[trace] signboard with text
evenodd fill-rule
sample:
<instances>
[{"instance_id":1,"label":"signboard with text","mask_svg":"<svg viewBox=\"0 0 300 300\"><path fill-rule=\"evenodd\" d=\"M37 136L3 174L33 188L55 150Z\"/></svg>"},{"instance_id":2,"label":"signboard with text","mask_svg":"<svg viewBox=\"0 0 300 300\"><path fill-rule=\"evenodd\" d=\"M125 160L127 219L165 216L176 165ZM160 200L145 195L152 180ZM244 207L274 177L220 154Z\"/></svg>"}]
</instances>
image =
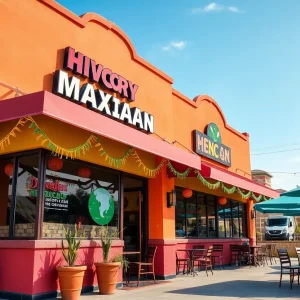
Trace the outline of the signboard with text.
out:
<instances>
[{"instance_id":1,"label":"signboard with text","mask_svg":"<svg viewBox=\"0 0 300 300\"><path fill-rule=\"evenodd\" d=\"M47 181L45 184L44 198L45 200L44 205L45 209L59 210L68 211L68 200L67 198L68 194L67 190L67 186L66 184L62 184L57 180L55 181ZM38 180L34 177L30 177L28 181L29 181L28 188L29 196L32 197L36 198L37 196Z\"/></svg>"},{"instance_id":2,"label":"signboard with text","mask_svg":"<svg viewBox=\"0 0 300 300\"><path fill-rule=\"evenodd\" d=\"M141 110L137 107L130 107L130 103L134 102L139 87L134 83L101 64L97 64L94 60L70 47L66 47L64 55L64 61L63 70L56 70L53 83L53 93L67 99L79 104L86 105L88 109L93 110L113 119L120 121L137 129L150 133L154 133L154 119L153 115ZM126 98L121 100L115 97L114 94L118 94L122 98ZM81 85L81 79L89 81ZM69 76L68 71L78 76ZM110 93L105 92L110 90Z\"/></svg>"},{"instance_id":3,"label":"signboard with text","mask_svg":"<svg viewBox=\"0 0 300 300\"><path fill-rule=\"evenodd\" d=\"M224 144L223 146L220 132L216 124L210 123L206 128L205 133L195 130L193 131L193 135L194 151L198 154L206 157L219 163L229 167L231 166L231 149Z\"/></svg>"}]
</instances>

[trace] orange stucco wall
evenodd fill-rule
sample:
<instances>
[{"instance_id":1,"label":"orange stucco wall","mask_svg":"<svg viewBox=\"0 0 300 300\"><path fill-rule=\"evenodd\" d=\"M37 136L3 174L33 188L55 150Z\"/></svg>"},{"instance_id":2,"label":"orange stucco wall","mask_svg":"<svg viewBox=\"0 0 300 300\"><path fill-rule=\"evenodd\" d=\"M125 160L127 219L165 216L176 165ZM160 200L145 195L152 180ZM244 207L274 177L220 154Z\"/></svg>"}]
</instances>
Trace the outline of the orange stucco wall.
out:
<instances>
[{"instance_id":1,"label":"orange stucco wall","mask_svg":"<svg viewBox=\"0 0 300 300\"><path fill-rule=\"evenodd\" d=\"M131 107L136 106L154 116L155 120L154 130L156 134L171 142L176 140L175 146L180 147L184 150L192 148L192 130L203 131L206 125L211 122L217 123L222 137L222 143L231 148L232 154L232 165L228 168L211 161L209 162L251 179L250 162L249 139L248 134L242 134L229 126L218 104L208 96L198 96L193 100L189 99L172 88L172 79L168 76L138 56L128 37L116 25L97 15L90 13L80 17L72 13L52 0L11 0L9 1L0 1L0 18L5 25L0 32L1 47L0 52L1 63L0 74L0 100L11 98L15 96L15 92L6 87L1 86L1 83L18 88L25 93L31 93L42 90L52 91L53 71L63 68L63 61L64 49L69 46L109 68L139 86L136 96L135 102L131 103ZM149 186L153 188L149 193L149 201L150 205L158 204L157 211L150 216L149 225L151 229L151 238L174 238L174 210L166 208L166 192L176 185L187 187L206 192L211 192L203 187L196 179L178 180L171 180L161 177L166 175L165 170L155 179L150 180ZM57 143L64 147L74 147L85 141L90 133L78 129L72 131L70 126L44 117L35 117L41 128ZM36 148L40 147L40 142L33 137L30 129L24 128L21 138L16 138L3 153ZM103 138L102 143L111 156L120 156L128 146L119 144ZM81 157L81 159L102 165L109 166L96 150L92 149L89 155ZM122 167L124 171L139 175L145 176L144 172L135 164L131 156L128 164ZM153 156L146 153L140 152L144 163L153 168L157 162ZM10 130L15 122L1 123L0 138ZM215 195L223 195L220 190L215 190ZM234 199L241 200L240 196L232 195ZM157 220L163 220L158 225ZM87 80L81 79L82 84ZM201 159L209 161L206 157ZM95 84L95 89L100 87Z\"/></svg>"},{"instance_id":2,"label":"orange stucco wall","mask_svg":"<svg viewBox=\"0 0 300 300\"><path fill-rule=\"evenodd\" d=\"M124 77L139 86L134 102L130 106L136 106L154 116L155 122L154 127L155 137L161 136L170 142L176 141L175 146L187 151L192 149L192 131L197 130L202 132L207 124L213 122L217 124L220 130L223 144L231 148L232 163L230 167L225 167L204 157L202 159L232 172L251 179L249 141L249 134L242 134L229 126L221 109L213 98L205 95L197 96L193 101L172 88L173 79L138 56L130 40L120 28L98 15L89 13L80 18L52 0L0 0L0 18L3 25L0 30L1 45L0 50L1 65L0 70L0 101L14 97L16 92L9 87L16 87L27 94L43 90L52 91L53 76L55 71L63 68L64 49L69 46ZM160 240L169 245L161 247L158 254L161 259L158 260L163 269L160 274L174 274L175 270L174 260L175 220L175 207L167 208L166 196L176 185L221 196L227 196L220 189L212 191L206 188L195 178L181 179L167 178L167 169L165 165L155 178L149 179L148 195L149 209L149 239L154 243ZM76 147L86 141L91 133L43 116L37 116L33 118L50 139L64 148ZM11 138L9 147L0 150L0 155L25 150L40 148L41 144L26 123L16 138ZM40 281L36 286L23 283L26 290L12 286L0 288L4 290L27 293L37 293L54 289L50 284L55 270L54 266L50 266L50 273L45 272L35 281ZM105 150L113 157L120 157L128 147L103 137L101 141ZM93 147L89 153L80 159L103 166L114 167ZM131 155L127 164L119 168L126 172L147 177ZM137 152L147 167L154 168L161 159L142 151ZM248 200L249 238L255 238L255 226L250 214L253 207L253 200ZM16 125L16 120L0 124L0 140ZM2 265L5 274L10 266L9 262ZM243 201L239 195L231 195L232 199ZM81 84L88 82L81 77ZM119 95L113 95L123 101ZM100 87L95 83L95 89ZM8 256L9 251L3 253ZM89 252L88 257L94 253ZM34 265L40 266L40 262ZM43 250L46 256L47 251Z\"/></svg>"},{"instance_id":3,"label":"orange stucco wall","mask_svg":"<svg viewBox=\"0 0 300 300\"><path fill-rule=\"evenodd\" d=\"M136 96L136 100L131 106L137 106L143 110L154 115L155 119L155 133L172 142L176 140L188 148L192 148L191 131L196 130L203 131L205 126L212 121L218 125L221 132L223 143L232 149L232 165L230 171L243 175L250 173L250 161L248 137L237 132L228 125L220 109L214 100L207 96L201 97L194 101L189 99L172 89L172 79L139 57L127 36L115 25L95 14L88 14L82 18L75 15L51 0L12 0L0 2L0 18L6 25L6 29L0 30L0 37L3 45L0 52L1 57L0 82L16 87L26 93L30 93L42 90L52 91L53 72L58 69L62 69L62 62L65 47L70 46L126 78L139 86ZM12 98L15 94L4 87L0 87L0 99Z\"/></svg>"}]
</instances>

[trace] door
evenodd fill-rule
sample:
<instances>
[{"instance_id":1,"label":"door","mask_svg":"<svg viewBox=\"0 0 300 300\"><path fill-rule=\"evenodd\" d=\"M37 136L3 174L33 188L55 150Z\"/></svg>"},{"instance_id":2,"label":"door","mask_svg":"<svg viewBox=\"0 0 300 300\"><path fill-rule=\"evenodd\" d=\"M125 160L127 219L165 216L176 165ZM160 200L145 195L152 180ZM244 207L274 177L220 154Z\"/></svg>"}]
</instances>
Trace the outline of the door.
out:
<instances>
[{"instance_id":1,"label":"door","mask_svg":"<svg viewBox=\"0 0 300 300\"><path fill-rule=\"evenodd\" d=\"M123 234L124 238L124 251L129 252L138 252L141 254L134 256L130 256L130 260L140 260L144 247L147 243L146 242L147 236L146 232L147 228L147 223L145 219L146 198L145 187L146 183L144 179L135 178L124 176L124 222L123 226L124 230Z\"/></svg>"}]
</instances>

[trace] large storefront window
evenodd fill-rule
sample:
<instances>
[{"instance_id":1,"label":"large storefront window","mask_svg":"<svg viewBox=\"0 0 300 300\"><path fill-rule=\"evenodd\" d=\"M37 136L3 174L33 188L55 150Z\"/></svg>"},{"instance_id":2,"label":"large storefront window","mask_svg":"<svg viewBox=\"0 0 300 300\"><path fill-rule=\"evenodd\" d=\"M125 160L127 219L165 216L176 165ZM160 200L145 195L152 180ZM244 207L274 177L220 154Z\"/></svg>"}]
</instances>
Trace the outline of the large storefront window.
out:
<instances>
[{"instance_id":1,"label":"large storefront window","mask_svg":"<svg viewBox=\"0 0 300 300\"><path fill-rule=\"evenodd\" d=\"M219 205L217 202L217 197L193 191L193 196L186 200L182 195L182 189L176 187L176 194L175 223L176 237L207 238L234 238L245 237L247 236L246 231L247 228L246 223L246 205L229 199L225 205Z\"/></svg>"},{"instance_id":2,"label":"large storefront window","mask_svg":"<svg viewBox=\"0 0 300 300\"><path fill-rule=\"evenodd\" d=\"M60 238L64 234L63 230L70 224L81 223L81 233L86 238L96 238L100 236L101 225L107 225L110 230L118 230L119 226L119 173L111 170L104 169L94 166L86 166L83 164L69 160L62 160L56 157L48 156L47 160L44 205L43 237L52 238Z\"/></svg>"},{"instance_id":3,"label":"large storefront window","mask_svg":"<svg viewBox=\"0 0 300 300\"><path fill-rule=\"evenodd\" d=\"M4 160L0 160L0 196L1 194L0 203L0 237L2 238L9 237L9 228L11 213L12 188L12 184L14 165L14 161L9 159Z\"/></svg>"}]
</instances>

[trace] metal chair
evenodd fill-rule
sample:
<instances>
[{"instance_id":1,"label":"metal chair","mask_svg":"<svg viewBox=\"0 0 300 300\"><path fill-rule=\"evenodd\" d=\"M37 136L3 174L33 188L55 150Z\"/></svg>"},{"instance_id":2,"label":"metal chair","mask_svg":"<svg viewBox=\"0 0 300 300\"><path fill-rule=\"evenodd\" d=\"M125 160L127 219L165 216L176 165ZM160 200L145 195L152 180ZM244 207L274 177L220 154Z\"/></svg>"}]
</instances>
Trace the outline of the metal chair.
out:
<instances>
[{"instance_id":1,"label":"metal chair","mask_svg":"<svg viewBox=\"0 0 300 300\"><path fill-rule=\"evenodd\" d=\"M220 271L222 267L224 270L223 259L223 244L213 244L212 260L213 266L213 268L216 264L216 261L218 261L218 264L220 269Z\"/></svg>"},{"instance_id":2,"label":"metal chair","mask_svg":"<svg viewBox=\"0 0 300 300\"><path fill-rule=\"evenodd\" d=\"M267 245L261 245L261 248L259 249L258 250L257 256L259 264L264 265L262 266L268 265L267 259L269 256L268 252Z\"/></svg>"},{"instance_id":3,"label":"metal chair","mask_svg":"<svg viewBox=\"0 0 300 300\"><path fill-rule=\"evenodd\" d=\"M206 271L206 275L208 276L208 269L209 267L213 276L213 271L212 258L213 246L209 246L209 247L205 256L199 259L200 265L200 270L202 266L205 267Z\"/></svg>"},{"instance_id":4,"label":"metal chair","mask_svg":"<svg viewBox=\"0 0 300 300\"><path fill-rule=\"evenodd\" d=\"M271 266L273 263L272 264L273 259L275 264L276 262L276 261L275 257L273 244L267 244L266 247L267 251L267 255L270 261Z\"/></svg>"},{"instance_id":5,"label":"metal chair","mask_svg":"<svg viewBox=\"0 0 300 300\"><path fill-rule=\"evenodd\" d=\"M297 255L299 266L300 264L300 248L299 247L295 247L295 250Z\"/></svg>"},{"instance_id":6,"label":"metal chair","mask_svg":"<svg viewBox=\"0 0 300 300\"><path fill-rule=\"evenodd\" d=\"M204 256L204 252L199 252L195 251L193 254L192 259L192 267L194 268L196 263L198 266L198 270L200 270L200 258L201 260ZM194 245L193 247L193 251L194 250L198 249L205 250L205 245Z\"/></svg>"},{"instance_id":7,"label":"metal chair","mask_svg":"<svg viewBox=\"0 0 300 300\"><path fill-rule=\"evenodd\" d=\"M252 253L249 245L240 245L239 249L239 253L238 260L240 264L246 263L244 264L249 264L250 268L251 268L252 265L254 260L254 254Z\"/></svg>"},{"instance_id":8,"label":"metal chair","mask_svg":"<svg viewBox=\"0 0 300 300\"><path fill-rule=\"evenodd\" d=\"M299 284L300 266L292 266L291 263L289 255L286 249L277 249L278 254L280 262L281 268L280 280L279 287L281 287L282 279L282 275L285 274L289 274L290 276L290 287L292 290L292 286L294 279L295 275L298 275L298 286ZM289 271L289 273L285 273L282 271L287 270ZM296 270L296 274L295 272Z\"/></svg>"},{"instance_id":9,"label":"metal chair","mask_svg":"<svg viewBox=\"0 0 300 300\"><path fill-rule=\"evenodd\" d=\"M186 271L186 273L189 269L190 259L188 258L179 258L178 256L178 252L176 252L176 275L179 274L181 266L183 265L183 274L185 274L185 269Z\"/></svg>"},{"instance_id":10,"label":"metal chair","mask_svg":"<svg viewBox=\"0 0 300 300\"><path fill-rule=\"evenodd\" d=\"M132 264L137 265L138 269L138 279L137 286L141 285L140 284L140 279L141 275L145 275L152 274L154 282L156 283L155 272L154 267L155 257L157 249L157 247L149 246L146 251L145 260L144 262L133 262L129 263Z\"/></svg>"},{"instance_id":11,"label":"metal chair","mask_svg":"<svg viewBox=\"0 0 300 300\"><path fill-rule=\"evenodd\" d=\"M231 266L233 262L236 264L240 263L239 262L239 254L241 245L235 244L231 244L230 247L230 264Z\"/></svg>"}]
</instances>

